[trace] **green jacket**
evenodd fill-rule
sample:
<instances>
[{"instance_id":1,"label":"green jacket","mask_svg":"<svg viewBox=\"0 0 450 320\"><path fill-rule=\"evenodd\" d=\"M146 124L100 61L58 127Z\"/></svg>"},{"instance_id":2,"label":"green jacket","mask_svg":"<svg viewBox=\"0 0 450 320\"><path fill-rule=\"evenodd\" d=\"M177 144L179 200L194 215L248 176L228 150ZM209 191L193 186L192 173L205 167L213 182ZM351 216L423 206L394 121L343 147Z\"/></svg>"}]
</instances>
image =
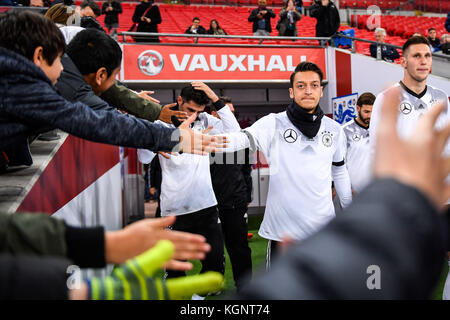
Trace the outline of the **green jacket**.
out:
<instances>
[{"instance_id":1,"label":"green jacket","mask_svg":"<svg viewBox=\"0 0 450 320\"><path fill-rule=\"evenodd\" d=\"M119 84L117 81L111 87L102 94L101 98L110 104L116 107L124 110L128 113L141 118L148 120L152 122L156 121L159 117L161 110L162 106L156 103L146 99L141 98L140 96L131 90L124 86Z\"/></svg>"},{"instance_id":2,"label":"green jacket","mask_svg":"<svg viewBox=\"0 0 450 320\"><path fill-rule=\"evenodd\" d=\"M0 253L18 254L22 254L34 256L51 256L68 258L80 267L85 267L100 268L105 266L104 230L103 227L86 228L80 228L68 226L63 220L57 219L45 214L34 214L20 213L12 214L0 213Z\"/></svg>"}]
</instances>

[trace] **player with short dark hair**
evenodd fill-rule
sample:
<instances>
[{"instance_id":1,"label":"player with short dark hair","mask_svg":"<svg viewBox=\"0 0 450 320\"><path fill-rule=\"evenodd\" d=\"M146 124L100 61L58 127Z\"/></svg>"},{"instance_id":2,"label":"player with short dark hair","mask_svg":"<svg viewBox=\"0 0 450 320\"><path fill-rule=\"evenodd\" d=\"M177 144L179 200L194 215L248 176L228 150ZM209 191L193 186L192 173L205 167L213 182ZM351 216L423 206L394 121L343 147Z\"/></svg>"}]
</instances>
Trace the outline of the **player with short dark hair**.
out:
<instances>
[{"instance_id":1,"label":"player with short dark hair","mask_svg":"<svg viewBox=\"0 0 450 320\"><path fill-rule=\"evenodd\" d=\"M218 218L217 202L212 185L210 170L210 158L207 156L183 154L174 156L158 155L162 173L162 180L160 196L160 206L161 216L176 215L177 219L171 229L184 231L203 235L211 246L211 250L202 262L201 274L207 271L215 271L224 273L224 246L222 233ZM210 134L241 130L229 107L224 105L223 101L203 82L195 81L190 85L183 88L177 99L177 109L186 112L189 116L196 115L196 120L193 124L193 131L204 132L211 129ZM139 160L144 163L151 163L155 154L147 150L138 150ZM220 120L203 111L210 100L220 116ZM177 277L183 275L178 272L167 272L167 277ZM174 124L168 124L156 121L167 127L173 128ZM204 297L195 296L200 300Z\"/></svg>"},{"instance_id":2,"label":"player with short dark hair","mask_svg":"<svg viewBox=\"0 0 450 320\"><path fill-rule=\"evenodd\" d=\"M376 97L371 92L365 92L358 98L356 107L358 113L356 118L343 125L343 129L346 136L346 162L353 191L359 193L368 183L370 176L369 170L370 166L369 131L368 131L370 123L372 108Z\"/></svg>"},{"instance_id":3,"label":"player with short dark hair","mask_svg":"<svg viewBox=\"0 0 450 320\"><path fill-rule=\"evenodd\" d=\"M371 153L373 153L376 146L377 130L379 123L381 108L388 93L393 90L398 91L400 96L400 102L398 106L398 114L397 127L398 133L401 138L407 138L412 134L419 120L429 109L434 109L441 101L447 104L446 108L436 121L436 129L442 128L450 120L450 106L447 93L426 83L428 76L431 72L432 62L432 54L429 42L424 36L413 36L404 43L403 48L403 55L401 59L401 64L404 69L404 76L401 81L378 95L374 104L371 123L369 130L371 138ZM450 281L447 281L443 296L444 299L450 299ZM444 150L444 154L446 157L450 156L450 145L448 142ZM447 199L442 199L442 204L448 206L450 203Z\"/></svg>"},{"instance_id":4,"label":"player with short dark hair","mask_svg":"<svg viewBox=\"0 0 450 320\"><path fill-rule=\"evenodd\" d=\"M258 234L269 240L267 256L267 267L270 267L271 259L282 243L289 239L303 240L312 235L334 218L335 214L332 198L331 185L333 180L343 207L347 207L352 200L350 181L344 159L345 153L344 143L345 133L337 122L325 116L319 105L319 101L323 94L322 80L324 75L318 66L310 62L302 62L296 68L291 78L290 96L293 100L285 112L267 115L242 132L226 134L230 142L226 152L250 147L251 151L258 149L264 153L270 166L269 188L264 217Z\"/></svg>"}]
</instances>

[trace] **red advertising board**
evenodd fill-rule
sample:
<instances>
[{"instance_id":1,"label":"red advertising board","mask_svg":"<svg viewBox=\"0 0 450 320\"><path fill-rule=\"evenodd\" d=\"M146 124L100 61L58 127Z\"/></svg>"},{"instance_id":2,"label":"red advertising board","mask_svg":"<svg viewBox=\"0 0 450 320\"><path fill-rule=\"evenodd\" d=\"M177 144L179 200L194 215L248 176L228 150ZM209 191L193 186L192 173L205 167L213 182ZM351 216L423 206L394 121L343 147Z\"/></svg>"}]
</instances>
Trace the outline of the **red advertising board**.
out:
<instances>
[{"instance_id":1,"label":"red advertising board","mask_svg":"<svg viewBox=\"0 0 450 320\"><path fill-rule=\"evenodd\" d=\"M123 44L123 65L120 80L127 82L164 82L196 80L245 82L246 81L287 81L298 63L305 61L310 61L318 64L326 75L325 48L244 47L168 46Z\"/></svg>"}]
</instances>

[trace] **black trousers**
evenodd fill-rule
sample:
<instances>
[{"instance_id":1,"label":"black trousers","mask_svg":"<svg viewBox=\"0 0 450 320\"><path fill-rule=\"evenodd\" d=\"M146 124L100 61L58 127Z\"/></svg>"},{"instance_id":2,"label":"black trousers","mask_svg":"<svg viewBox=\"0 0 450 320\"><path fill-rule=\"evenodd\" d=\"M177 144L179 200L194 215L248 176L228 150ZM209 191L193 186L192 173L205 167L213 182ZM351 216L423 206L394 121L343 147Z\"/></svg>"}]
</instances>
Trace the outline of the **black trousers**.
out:
<instances>
[{"instance_id":1,"label":"black trousers","mask_svg":"<svg viewBox=\"0 0 450 320\"><path fill-rule=\"evenodd\" d=\"M218 208L215 206L195 212L178 216L177 216L174 225L170 227L173 230L188 232L203 235L212 248L201 262L202 266L200 273L204 273L208 271L215 271L224 274L225 265L224 246L222 232L220 225L218 222ZM179 271L167 270L166 274L167 278L181 277L186 275L184 271Z\"/></svg>"},{"instance_id":2,"label":"black trousers","mask_svg":"<svg viewBox=\"0 0 450 320\"><path fill-rule=\"evenodd\" d=\"M247 236L248 234L248 227L244 216L248 209L246 205L241 207L227 208L219 207L219 214L226 248L230 258L235 284L238 292L251 280L252 272L252 267L251 250L248 244Z\"/></svg>"},{"instance_id":3,"label":"black trousers","mask_svg":"<svg viewBox=\"0 0 450 320\"><path fill-rule=\"evenodd\" d=\"M271 263L277 256L279 251L279 247L281 243L281 242L273 240L269 240L268 243L267 247L266 260L266 270L269 271L270 269Z\"/></svg>"}]
</instances>

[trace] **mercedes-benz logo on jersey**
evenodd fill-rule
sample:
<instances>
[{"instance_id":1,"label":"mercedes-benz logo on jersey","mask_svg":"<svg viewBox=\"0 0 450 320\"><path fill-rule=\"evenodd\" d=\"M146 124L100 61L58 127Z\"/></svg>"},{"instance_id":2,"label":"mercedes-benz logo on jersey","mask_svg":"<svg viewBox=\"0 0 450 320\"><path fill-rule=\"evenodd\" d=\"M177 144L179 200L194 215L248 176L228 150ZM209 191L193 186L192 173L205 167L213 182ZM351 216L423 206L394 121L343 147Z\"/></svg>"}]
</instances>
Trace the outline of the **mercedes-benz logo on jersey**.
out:
<instances>
[{"instance_id":1,"label":"mercedes-benz logo on jersey","mask_svg":"<svg viewBox=\"0 0 450 320\"><path fill-rule=\"evenodd\" d=\"M159 52L152 50L148 50L141 53L138 58L138 66L141 72L149 76L154 76L158 74L162 71L164 64L164 60L162 56Z\"/></svg>"},{"instance_id":2,"label":"mercedes-benz logo on jersey","mask_svg":"<svg viewBox=\"0 0 450 320\"><path fill-rule=\"evenodd\" d=\"M361 137L361 135L357 133L354 133L353 138L354 141L360 141Z\"/></svg>"},{"instance_id":3,"label":"mercedes-benz logo on jersey","mask_svg":"<svg viewBox=\"0 0 450 320\"><path fill-rule=\"evenodd\" d=\"M406 115L407 114L409 114L412 110L412 106L408 102L404 102L400 104L400 108L399 106L401 112Z\"/></svg>"},{"instance_id":4,"label":"mercedes-benz logo on jersey","mask_svg":"<svg viewBox=\"0 0 450 320\"><path fill-rule=\"evenodd\" d=\"M287 129L284 133L284 137L285 141L289 143L293 143L297 140L298 136L297 132L295 130L291 129Z\"/></svg>"},{"instance_id":5,"label":"mercedes-benz logo on jersey","mask_svg":"<svg viewBox=\"0 0 450 320\"><path fill-rule=\"evenodd\" d=\"M321 134L323 134L322 138L322 142L324 145L324 146L328 147L332 146L333 142L332 134L330 132L326 131Z\"/></svg>"}]
</instances>

